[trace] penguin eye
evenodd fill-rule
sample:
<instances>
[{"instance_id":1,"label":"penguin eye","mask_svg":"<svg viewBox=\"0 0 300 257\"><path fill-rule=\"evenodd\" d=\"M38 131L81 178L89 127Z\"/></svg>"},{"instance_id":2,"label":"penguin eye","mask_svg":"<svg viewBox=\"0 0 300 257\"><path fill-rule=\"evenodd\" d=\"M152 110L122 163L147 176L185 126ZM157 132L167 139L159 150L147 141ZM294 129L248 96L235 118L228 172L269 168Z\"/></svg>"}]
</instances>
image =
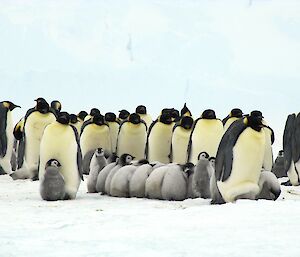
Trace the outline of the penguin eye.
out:
<instances>
[{"instance_id":1,"label":"penguin eye","mask_svg":"<svg viewBox=\"0 0 300 257\"><path fill-rule=\"evenodd\" d=\"M128 162L132 161L132 157L131 156L127 156L126 159L127 163Z\"/></svg>"},{"instance_id":2,"label":"penguin eye","mask_svg":"<svg viewBox=\"0 0 300 257\"><path fill-rule=\"evenodd\" d=\"M58 162L57 161L53 161L53 165L56 166L58 166Z\"/></svg>"}]
</instances>

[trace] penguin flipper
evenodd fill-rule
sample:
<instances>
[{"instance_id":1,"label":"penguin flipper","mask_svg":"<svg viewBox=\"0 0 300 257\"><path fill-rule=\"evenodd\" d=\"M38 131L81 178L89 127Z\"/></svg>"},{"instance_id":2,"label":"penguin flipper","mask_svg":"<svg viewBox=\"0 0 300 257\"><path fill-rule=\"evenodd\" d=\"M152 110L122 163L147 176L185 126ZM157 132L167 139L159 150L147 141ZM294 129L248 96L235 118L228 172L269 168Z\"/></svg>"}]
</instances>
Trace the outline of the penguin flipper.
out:
<instances>
[{"instance_id":1,"label":"penguin flipper","mask_svg":"<svg viewBox=\"0 0 300 257\"><path fill-rule=\"evenodd\" d=\"M294 127L294 131L293 140L294 144L292 144L292 154L294 163L297 163L299 161L300 157L300 113L298 113L295 120Z\"/></svg>"},{"instance_id":2,"label":"penguin flipper","mask_svg":"<svg viewBox=\"0 0 300 257\"><path fill-rule=\"evenodd\" d=\"M79 136L76 128L72 125L70 125L73 130L73 132L74 132L77 145L77 164L79 175L82 181L84 181L83 174L82 154L79 140Z\"/></svg>"},{"instance_id":3,"label":"penguin flipper","mask_svg":"<svg viewBox=\"0 0 300 257\"><path fill-rule=\"evenodd\" d=\"M283 141L284 161L284 173L287 174L287 172L289 169L291 165L292 159L292 154L294 146L293 137L295 124L296 116L295 114L292 114L288 115L285 126L283 137Z\"/></svg>"},{"instance_id":4,"label":"penguin flipper","mask_svg":"<svg viewBox=\"0 0 300 257\"><path fill-rule=\"evenodd\" d=\"M230 117L230 115L226 116L222 121L224 127L226 123Z\"/></svg>"},{"instance_id":5,"label":"penguin flipper","mask_svg":"<svg viewBox=\"0 0 300 257\"><path fill-rule=\"evenodd\" d=\"M6 155L7 147L7 138L6 133L7 119L7 115L8 109L2 106L0 108L0 121L1 119L0 126L0 157L4 157Z\"/></svg>"},{"instance_id":6,"label":"penguin flipper","mask_svg":"<svg viewBox=\"0 0 300 257\"><path fill-rule=\"evenodd\" d=\"M19 141L17 157L17 167L18 169L22 167L23 166L25 151L25 137L24 133L22 137Z\"/></svg>"},{"instance_id":7,"label":"penguin flipper","mask_svg":"<svg viewBox=\"0 0 300 257\"><path fill-rule=\"evenodd\" d=\"M231 173L233 158L233 148L240 134L244 131L247 126L243 121L244 120L237 120L230 126L223 136L219 145L216 158L215 164L216 164L215 168L215 172L216 180L219 181L223 181L223 182L227 180Z\"/></svg>"}]
</instances>

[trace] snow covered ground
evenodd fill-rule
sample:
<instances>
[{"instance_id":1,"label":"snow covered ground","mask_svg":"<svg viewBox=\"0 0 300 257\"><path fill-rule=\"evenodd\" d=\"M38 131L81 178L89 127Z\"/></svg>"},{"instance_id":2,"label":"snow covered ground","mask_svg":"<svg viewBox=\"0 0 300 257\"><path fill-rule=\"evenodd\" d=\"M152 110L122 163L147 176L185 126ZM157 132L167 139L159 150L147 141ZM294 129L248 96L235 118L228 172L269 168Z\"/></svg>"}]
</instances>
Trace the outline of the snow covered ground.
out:
<instances>
[{"instance_id":1,"label":"snow covered ground","mask_svg":"<svg viewBox=\"0 0 300 257\"><path fill-rule=\"evenodd\" d=\"M276 202L263 200L257 201L240 200L233 204L227 204L219 206L210 206L209 200L199 199L190 199L180 202L173 202L144 199L124 199L86 193L86 181L81 184L76 200L52 202L42 201L39 195L39 182L25 181L13 181L8 175L0 176L0 256L115 256L168 256L172 257L189 256L299 256L298 237L299 239L300 188L294 187L282 187L283 191L280 197Z\"/></svg>"}]
</instances>

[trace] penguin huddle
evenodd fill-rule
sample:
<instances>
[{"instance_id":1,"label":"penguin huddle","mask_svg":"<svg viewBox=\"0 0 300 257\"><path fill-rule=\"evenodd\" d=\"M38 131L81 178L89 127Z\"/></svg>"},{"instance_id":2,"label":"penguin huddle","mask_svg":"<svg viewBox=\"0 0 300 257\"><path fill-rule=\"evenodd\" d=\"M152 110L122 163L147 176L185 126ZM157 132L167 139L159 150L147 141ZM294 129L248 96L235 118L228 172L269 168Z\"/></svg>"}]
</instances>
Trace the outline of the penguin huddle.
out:
<instances>
[{"instance_id":1,"label":"penguin huddle","mask_svg":"<svg viewBox=\"0 0 300 257\"><path fill-rule=\"evenodd\" d=\"M271 171L273 163L272 145L274 141L274 133L264 120L260 111L254 111L246 116L240 109L234 108L224 120L217 119L214 110L208 109L203 111L199 119L194 120L190 111L185 103L180 112L173 108L164 108L154 122L144 106L140 104L133 113L121 109L118 116L110 111L103 116L98 108L93 108L89 113L82 111L76 115L62 111L62 104L56 100L48 104L44 98L37 98L35 106L27 111L25 117L20 120L13 129L10 113L17 106L7 101L1 103L0 109L1 129L0 147L1 153L0 163L3 173L8 173L14 179L24 179L29 178L40 181L40 195L45 200L58 200L75 199L83 174L88 175L87 187L89 193L97 192L117 197L143 197L168 200L180 200L199 197L212 199L212 203L223 203L245 198L250 199L277 199L280 193L277 180Z\"/></svg>"}]
</instances>

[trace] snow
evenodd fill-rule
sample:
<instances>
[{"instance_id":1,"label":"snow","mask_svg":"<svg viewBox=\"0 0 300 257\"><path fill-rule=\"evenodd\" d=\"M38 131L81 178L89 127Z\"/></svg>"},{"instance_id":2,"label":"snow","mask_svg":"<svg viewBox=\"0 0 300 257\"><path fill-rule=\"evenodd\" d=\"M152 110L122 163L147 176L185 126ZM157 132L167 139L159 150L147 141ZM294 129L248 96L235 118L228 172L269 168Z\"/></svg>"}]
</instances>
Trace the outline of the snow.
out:
<instances>
[{"instance_id":1,"label":"snow","mask_svg":"<svg viewBox=\"0 0 300 257\"><path fill-rule=\"evenodd\" d=\"M240 200L235 203L218 206L209 205L209 200L199 199L190 199L178 202L131 198L125 199L86 193L86 181L82 182L76 200L49 202L41 200L39 193L39 181L21 180L13 181L8 175L0 176L0 239L0 256L129 256L237 256L298 256L299 250L296 240L299 234L300 188L294 187L282 187L283 192L277 202L261 200L257 201Z\"/></svg>"}]
</instances>

